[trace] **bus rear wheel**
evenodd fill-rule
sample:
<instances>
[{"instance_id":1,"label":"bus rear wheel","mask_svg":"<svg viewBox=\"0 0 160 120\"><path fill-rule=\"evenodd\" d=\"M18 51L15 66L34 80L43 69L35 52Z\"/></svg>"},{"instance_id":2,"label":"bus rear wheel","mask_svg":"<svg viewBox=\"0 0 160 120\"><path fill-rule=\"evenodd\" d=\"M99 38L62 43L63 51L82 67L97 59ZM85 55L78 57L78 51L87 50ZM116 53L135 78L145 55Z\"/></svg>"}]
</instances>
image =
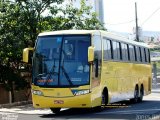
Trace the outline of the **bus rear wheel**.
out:
<instances>
[{"instance_id":1,"label":"bus rear wheel","mask_svg":"<svg viewBox=\"0 0 160 120\"><path fill-rule=\"evenodd\" d=\"M142 102L144 94L144 89L142 84L140 90L139 102Z\"/></svg>"},{"instance_id":2,"label":"bus rear wheel","mask_svg":"<svg viewBox=\"0 0 160 120\"><path fill-rule=\"evenodd\" d=\"M60 112L61 108L50 108L53 113L58 114Z\"/></svg>"}]
</instances>

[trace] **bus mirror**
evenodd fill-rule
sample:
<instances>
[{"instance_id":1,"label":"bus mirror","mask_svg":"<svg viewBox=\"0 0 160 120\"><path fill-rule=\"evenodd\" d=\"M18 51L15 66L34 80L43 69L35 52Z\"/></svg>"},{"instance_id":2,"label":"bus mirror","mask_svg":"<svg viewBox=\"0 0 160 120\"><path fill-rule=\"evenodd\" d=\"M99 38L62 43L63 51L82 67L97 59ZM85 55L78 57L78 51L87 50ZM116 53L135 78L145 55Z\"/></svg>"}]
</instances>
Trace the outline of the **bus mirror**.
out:
<instances>
[{"instance_id":1,"label":"bus mirror","mask_svg":"<svg viewBox=\"0 0 160 120\"><path fill-rule=\"evenodd\" d=\"M24 49L23 50L23 62L30 63L31 63L32 59L31 61L32 57L34 48L26 48Z\"/></svg>"},{"instance_id":2,"label":"bus mirror","mask_svg":"<svg viewBox=\"0 0 160 120\"><path fill-rule=\"evenodd\" d=\"M91 46L89 47L88 48L88 62L93 62L94 60L94 48L95 47Z\"/></svg>"}]
</instances>

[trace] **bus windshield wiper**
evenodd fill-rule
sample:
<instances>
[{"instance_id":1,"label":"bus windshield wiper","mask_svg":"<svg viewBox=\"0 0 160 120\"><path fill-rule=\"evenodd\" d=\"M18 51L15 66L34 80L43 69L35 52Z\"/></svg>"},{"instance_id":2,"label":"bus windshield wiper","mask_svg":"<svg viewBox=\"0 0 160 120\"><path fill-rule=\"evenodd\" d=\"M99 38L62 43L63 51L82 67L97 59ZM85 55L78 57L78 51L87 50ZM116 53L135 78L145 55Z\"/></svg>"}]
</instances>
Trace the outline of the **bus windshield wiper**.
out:
<instances>
[{"instance_id":1,"label":"bus windshield wiper","mask_svg":"<svg viewBox=\"0 0 160 120\"><path fill-rule=\"evenodd\" d=\"M73 85L72 81L70 80L69 76L63 66L61 66L63 72L70 85Z\"/></svg>"},{"instance_id":2,"label":"bus windshield wiper","mask_svg":"<svg viewBox=\"0 0 160 120\"><path fill-rule=\"evenodd\" d=\"M54 58L54 63L50 72L45 74L47 74L47 75L45 83L46 86L49 80L50 80L52 75L58 75L60 73L56 72L55 71L55 66L56 68L55 64L55 60Z\"/></svg>"}]
</instances>

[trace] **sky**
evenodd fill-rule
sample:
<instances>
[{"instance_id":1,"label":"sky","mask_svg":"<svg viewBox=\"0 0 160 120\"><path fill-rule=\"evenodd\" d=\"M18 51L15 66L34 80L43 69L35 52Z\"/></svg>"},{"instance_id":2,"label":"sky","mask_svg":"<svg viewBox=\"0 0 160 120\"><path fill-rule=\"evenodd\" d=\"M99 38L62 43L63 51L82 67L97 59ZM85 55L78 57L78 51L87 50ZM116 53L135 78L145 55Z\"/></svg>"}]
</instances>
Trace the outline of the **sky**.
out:
<instances>
[{"instance_id":1,"label":"sky","mask_svg":"<svg viewBox=\"0 0 160 120\"><path fill-rule=\"evenodd\" d=\"M103 0L104 8L104 19L105 25L108 30L120 32L127 32L132 33L133 31L133 27L135 27L135 2L137 2L137 8L138 24L142 29L144 31L160 31L160 0Z\"/></svg>"}]
</instances>

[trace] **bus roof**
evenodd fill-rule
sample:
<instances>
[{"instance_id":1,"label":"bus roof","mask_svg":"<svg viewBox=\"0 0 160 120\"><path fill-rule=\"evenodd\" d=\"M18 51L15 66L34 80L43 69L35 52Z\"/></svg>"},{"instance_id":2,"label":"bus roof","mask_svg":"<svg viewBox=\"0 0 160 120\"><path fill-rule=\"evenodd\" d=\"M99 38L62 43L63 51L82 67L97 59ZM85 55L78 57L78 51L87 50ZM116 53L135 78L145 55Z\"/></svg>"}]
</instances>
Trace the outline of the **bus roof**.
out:
<instances>
[{"instance_id":1,"label":"bus roof","mask_svg":"<svg viewBox=\"0 0 160 120\"><path fill-rule=\"evenodd\" d=\"M105 37L110 39L113 40L119 41L121 42L128 43L136 45L145 47L149 47L150 46L145 43L139 42L133 41L135 40L130 40L125 36L119 34L113 33L115 32L111 32L100 30L61 30L59 31L54 31L41 33L37 36L41 36L56 35L69 35L73 34L71 35L85 34L100 35L105 36Z\"/></svg>"},{"instance_id":2,"label":"bus roof","mask_svg":"<svg viewBox=\"0 0 160 120\"><path fill-rule=\"evenodd\" d=\"M61 30L59 31L55 31L40 33L39 36L53 35L62 35L75 34L95 34L96 33L100 35L100 34L99 30Z\"/></svg>"}]
</instances>

